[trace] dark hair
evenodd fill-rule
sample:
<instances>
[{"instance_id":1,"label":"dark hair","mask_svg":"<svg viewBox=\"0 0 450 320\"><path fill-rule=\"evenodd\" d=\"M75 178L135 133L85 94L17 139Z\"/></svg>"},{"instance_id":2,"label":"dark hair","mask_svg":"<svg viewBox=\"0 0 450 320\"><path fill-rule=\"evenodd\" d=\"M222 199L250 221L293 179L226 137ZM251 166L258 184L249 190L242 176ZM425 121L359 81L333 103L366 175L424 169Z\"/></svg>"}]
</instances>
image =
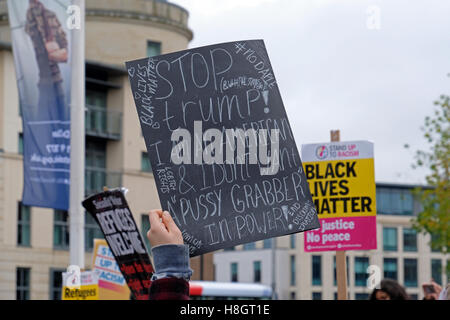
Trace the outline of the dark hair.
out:
<instances>
[{"instance_id":1,"label":"dark hair","mask_svg":"<svg viewBox=\"0 0 450 320\"><path fill-rule=\"evenodd\" d=\"M380 289L374 289L369 299L372 300L376 300L376 294L378 291L382 291L389 295L390 299L393 300L409 300L410 298L403 287L396 281L391 279L383 279L380 284Z\"/></svg>"}]
</instances>

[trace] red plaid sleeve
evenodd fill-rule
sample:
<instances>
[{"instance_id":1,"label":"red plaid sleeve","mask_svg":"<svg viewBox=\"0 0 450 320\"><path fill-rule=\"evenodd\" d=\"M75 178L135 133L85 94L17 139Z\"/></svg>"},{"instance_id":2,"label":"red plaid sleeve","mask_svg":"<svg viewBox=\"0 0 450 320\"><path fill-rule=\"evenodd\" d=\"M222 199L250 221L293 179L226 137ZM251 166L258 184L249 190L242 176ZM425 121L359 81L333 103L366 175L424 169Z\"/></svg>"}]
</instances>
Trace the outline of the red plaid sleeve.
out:
<instances>
[{"instance_id":1,"label":"red plaid sleeve","mask_svg":"<svg viewBox=\"0 0 450 320\"><path fill-rule=\"evenodd\" d=\"M189 282L183 279L171 277L167 278L164 278L152 281L150 288L150 300L189 300Z\"/></svg>"}]
</instances>

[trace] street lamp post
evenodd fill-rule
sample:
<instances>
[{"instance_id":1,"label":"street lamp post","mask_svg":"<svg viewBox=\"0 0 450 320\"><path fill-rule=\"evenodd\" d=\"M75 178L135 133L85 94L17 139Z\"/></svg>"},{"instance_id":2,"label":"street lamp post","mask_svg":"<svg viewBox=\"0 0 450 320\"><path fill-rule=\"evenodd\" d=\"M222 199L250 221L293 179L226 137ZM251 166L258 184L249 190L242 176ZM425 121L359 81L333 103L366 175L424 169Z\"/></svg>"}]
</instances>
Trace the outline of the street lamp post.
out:
<instances>
[{"instance_id":1,"label":"street lamp post","mask_svg":"<svg viewBox=\"0 0 450 320\"><path fill-rule=\"evenodd\" d=\"M84 197L85 135L85 0L73 0L72 4L75 8L79 8L80 22L79 29L75 28L71 30L72 34L71 57L71 72L72 76L71 83L71 101L70 105L71 127L71 134L70 143L71 147L70 158L70 201L69 205L70 225L70 264L79 266L81 270L85 267L84 254L84 211L81 204Z\"/></svg>"}]
</instances>

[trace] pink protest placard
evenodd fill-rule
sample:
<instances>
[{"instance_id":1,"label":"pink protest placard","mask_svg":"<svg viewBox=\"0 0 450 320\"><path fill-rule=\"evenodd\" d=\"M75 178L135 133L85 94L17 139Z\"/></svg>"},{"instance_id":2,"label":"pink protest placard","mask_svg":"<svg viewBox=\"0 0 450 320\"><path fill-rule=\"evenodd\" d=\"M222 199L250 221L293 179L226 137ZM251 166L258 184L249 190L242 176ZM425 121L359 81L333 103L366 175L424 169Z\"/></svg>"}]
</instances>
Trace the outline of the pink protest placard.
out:
<instances>
[{"instance_id":1,"label":"pink protest placard","mask_svg":"<svg viewBox=\"0 0 450 320\"><path fill-rule=\"evenodd\" d=\"M370 216L368 217L329 218L320 219L321 228L316 230L306 232L304 246L306 252L327 251L354 250L367 250L376 249L377 245L376 240L376 216Z\"/></svg>"}]
</instances>

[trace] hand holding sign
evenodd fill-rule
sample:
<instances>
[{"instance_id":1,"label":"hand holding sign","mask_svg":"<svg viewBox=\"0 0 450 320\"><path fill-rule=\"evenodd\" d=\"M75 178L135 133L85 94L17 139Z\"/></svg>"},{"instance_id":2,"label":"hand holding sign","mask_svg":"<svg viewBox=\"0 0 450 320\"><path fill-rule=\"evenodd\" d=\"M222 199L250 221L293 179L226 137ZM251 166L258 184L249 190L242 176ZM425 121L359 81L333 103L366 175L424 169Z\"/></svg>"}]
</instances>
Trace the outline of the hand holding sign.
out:
<instances>
[{"instance_id":1,"label":"hand holding sign","mask_svg":"<svg viewBox=\"0 0 450 320\"><path fill-rule=\"evenodd\" d=\"M147 234L149 240L152 247L169 244L183 244L183 238L181 232L177 226L169 213L170 212L159 210L151 210L149 214L150 228Z\"/></svg>"}]
</instances>

